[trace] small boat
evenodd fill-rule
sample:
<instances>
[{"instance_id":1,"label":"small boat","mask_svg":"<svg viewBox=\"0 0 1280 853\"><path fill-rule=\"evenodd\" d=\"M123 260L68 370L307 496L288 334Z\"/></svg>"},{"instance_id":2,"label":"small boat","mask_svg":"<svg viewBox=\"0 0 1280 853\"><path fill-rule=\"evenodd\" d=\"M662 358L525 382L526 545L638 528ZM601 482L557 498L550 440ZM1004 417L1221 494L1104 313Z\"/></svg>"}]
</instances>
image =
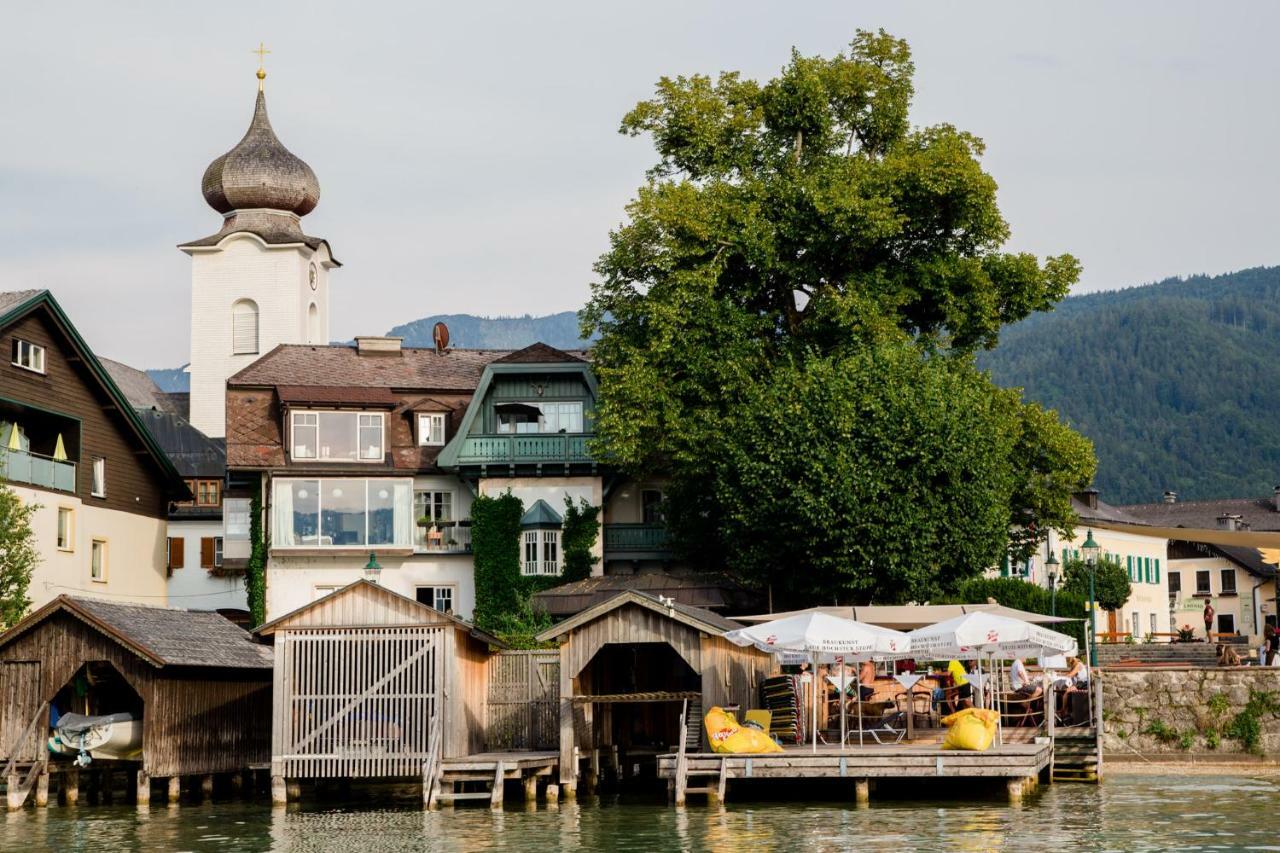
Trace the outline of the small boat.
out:
<instances>
[{"instance_id":1,"label":"small boat","mask_svg":"<svg viewBox=\"0 0 1280 853\"><path fill-rule=\"evenodd\" d=\"M143 736L143 722L135 714L125 712L98 716L66 714L59 718L53 734L49 739L49 750L54 753L84 756L95 759L136 759L141 755ZM84 758L79 757L80 763L88 763Z\"/></svg>"}]
</instances>

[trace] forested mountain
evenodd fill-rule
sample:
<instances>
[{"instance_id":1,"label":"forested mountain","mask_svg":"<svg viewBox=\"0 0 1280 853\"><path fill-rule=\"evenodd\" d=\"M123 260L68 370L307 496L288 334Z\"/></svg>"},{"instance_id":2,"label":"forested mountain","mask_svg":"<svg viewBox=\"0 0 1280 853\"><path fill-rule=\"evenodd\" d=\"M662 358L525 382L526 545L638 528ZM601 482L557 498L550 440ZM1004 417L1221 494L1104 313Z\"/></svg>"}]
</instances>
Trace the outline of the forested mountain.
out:
<instances>
[{"instance_id":1,"label":"forested mountain","mask_svg":"<svg viewBox=\"0 0 1280 853\"><path fill-rule=\"evenodd\" d=\"M1099 462L1097 481L1104 500L1113 503L1158 501L1164 489L1176 490L1182 500L1269 495L1280 479L1280 268L1257 268L1214 277L1197 276L1118 291L1069 297L1053 313L1036 315L1003 331L998 348L979 359L1001 385L1024 387L1027 397L1059 411L1065 419L1094 441Z\"/></svg>"},{"instance_id":2,"label":"forested mountain","mask_svg":"<svg viewBox=\"0 0 1280 853\"><path fill-rule=\"evenodd\" d=\"M531 316L487 318L466 314L434 315L392 328L387 335L404 337L404 346L433 347L432 330L436 322L444 322L449 328L451 346L466 348L497 349L520 348L539 341L560 349L579 349L587 345L580 337L576 312L566 311L546 316Z\"/></svg>"}]
</instances>

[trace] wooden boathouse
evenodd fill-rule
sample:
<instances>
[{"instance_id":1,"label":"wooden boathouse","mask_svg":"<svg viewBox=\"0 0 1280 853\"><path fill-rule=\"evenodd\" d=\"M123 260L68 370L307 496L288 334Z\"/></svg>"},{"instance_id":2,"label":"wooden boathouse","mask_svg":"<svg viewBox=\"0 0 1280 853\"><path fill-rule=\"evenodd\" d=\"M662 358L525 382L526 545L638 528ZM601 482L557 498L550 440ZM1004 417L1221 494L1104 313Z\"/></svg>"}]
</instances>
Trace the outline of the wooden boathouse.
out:
<instances>
[{"instance_id":1,"label":"wooden boathouse","mask_svg":"<svg viewBox=\"0 0 1280 853\"><path fill-rule=\"evenodd\" d=\"M167 778L170 802L179 799L181 777L199 777L204 790L211 790L213 774L234 773L268 762L270 752L267 726L257 723L268 716L271 705L272 652L218 613L116 603L60 595L0 636L0 736L9 809L21 808L34 789L37 805L47 805L50 775L57 776L66 801L78 799L80 771L70 759L52 759L47 745L51 712L99 715L128 712L143 720L141 753L130 760L93 760L87 768L95 787L105 781L105 796L110 797L112 774L120 769L135 771L137 802L150 802L151 780Z\"/></svg>"},{"instance_id":2,"label":"wooden boathouse","mask_svg":"<svg viewBox=\"0 0 1280 853\"><path fill-rule=\"evenodd\" d=\"M760 683L775 665L772 656L750 647L740 647L724 639L724 633L742 626L713 612L630 589L588 609L538 635L539 642L560 642L560 704L559 776L566 796L575 793L584 762L587 788L595 786L602 760L628 766L655 761L658 756L690 743L699 751L703 744L702 709L717 706L749 708L757 703Z\"/></svg>"},{"instance_id":3,"label":"wooden boathouse","mask_svg":"<svg viewBox=\"0 0 1280 853\"><path fill-rule=\"evenodd\" d=\"M339 779L421 779L425 805L481 798L500 808L505 780L522 780L526 795L536 795L537 780L549 778L556 761L554 751L486 752L489 662L504 644L466 622L366 580L360 580L259 627L255 633L275 646L274 697L270 716L272 799L276 804L300 797L302 780ZM487 791L459 791L459 783L488 783Z\"/></svg>"}]
</instances>

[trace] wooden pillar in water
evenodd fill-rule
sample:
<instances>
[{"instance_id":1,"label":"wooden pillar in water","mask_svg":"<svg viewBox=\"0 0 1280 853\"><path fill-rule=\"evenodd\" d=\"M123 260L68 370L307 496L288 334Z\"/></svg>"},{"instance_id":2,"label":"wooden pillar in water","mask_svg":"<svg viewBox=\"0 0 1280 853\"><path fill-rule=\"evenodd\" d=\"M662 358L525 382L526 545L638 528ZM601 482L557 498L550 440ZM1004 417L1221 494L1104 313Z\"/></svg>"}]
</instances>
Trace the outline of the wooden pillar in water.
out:
<instances>
[{"instance_id":1,"label":"wooden pillar in water","mask_svg":"<svg viewBox=\"0 0 1280 853\"><path fill-rule=\"evenodd\" d=\"M10 773L6 779L7 791L7 806L8 810L13 811L21 809L25 798L20 797L21 777L16 773Z\"/></svg>"},{"instance_id":2,"label":"wooden pillar in water","mask_svg":"<svg viewBox=\"0 0 1280 853\"><path fill-rule=\"evenodd\" d=\"M1007 783L1008 800L1012 804L1021 804L1025 793L1024 784L1025 780L1018 778L1010 778Z\"/></svg>"},{"instance_id":3,"label":"wooden pillar in water","mask_svg":"<svg viewBox=\"0 0 1280 853\"><path fill-rule=\"evenodd\" d=\"M42 767L36 780L35 795L35 805L38 807L47 807L49 799L49 776L48 765Z\"/></svg>"},{"instance_id":4,"label":"wooden pillar in water","mask_svg":"<svg viewBox=\"0 0 1280 853\"><path fill-rule=\"evenodd\" d=\"M78 803L79 797L79 769L70 768L64 771L62 775L62 797L66 805L74 805Z\"/></svg>"},{"instance_id":5,"label":"wooden pillar in water","mask_svg":"<svg viewBox=\"0 0 1280 853\"><path fill-rule=\"evenodd\" d=\"M151 789L150 778L145 770L139 769L136 774L136 804L140 806L150 804Z\"/></svg>"},{"instance_id":6,"label":"wooden pillar in water","mask_svg":"<svg viewBox=\"0 0 1280 853\"><path fill-rule=\"evenodd\" d=\"M870 781L866 778L860 778L855 781L855 801L857 805L864 806L869 804L870 796Z\"/></svg>"},{"instance_id":7,"label":"wooden pillar in water","mask_svg":"<svg viewBox=\"0 0 1280 853\"><path fill-rule=\"evenodd\" d=\"M178 776L170 776L167 781L167 802L170 804L176 804L180 802L181 798L181 778Z\"/></svg>"},{"instance_id":8,"label":"wooden pillar in water","mask_svg":"<svg viewBox=\"0 0 1280 853\"><path fill-rule=\"evenodd\" d=\"M288 801L288 784L283 776L272 776L270 785L271 789L271 801L273 805L285 805Z\"/></svg>"},{"instance_id":9,"label":"wooden pillar in water","mask_svg":"<svg viewBox=\"0 0 1280 853\"><path fill-rule=\"evenodd\" d=\"M523 797L526 802L536 802L537 792L537 776L531 772L526 775L522 778L523 792Z\"/></svg>"},{"instance_id":10,"label":"wooden pillar in water","mask_svg":"<svg viewBox=\"0 0 1280 853\"><path fill-rule=\"evenodd\" d=\"M211 774L207 774L201 777L201 790L202 798L207 799L211 799L214 791L214 776Z\"/></svg>"},{"instance_id":11,"label":"wooden pillar in water","mask_svg":"<svg viewBox=\"0 0 1280 853\"><path fill-rule=\"evenodd\" d=\"M559 799L560 786L554 783L548 783L546 787L545 796L548 804L557 804Z\"/></svg>"}]
</instances>

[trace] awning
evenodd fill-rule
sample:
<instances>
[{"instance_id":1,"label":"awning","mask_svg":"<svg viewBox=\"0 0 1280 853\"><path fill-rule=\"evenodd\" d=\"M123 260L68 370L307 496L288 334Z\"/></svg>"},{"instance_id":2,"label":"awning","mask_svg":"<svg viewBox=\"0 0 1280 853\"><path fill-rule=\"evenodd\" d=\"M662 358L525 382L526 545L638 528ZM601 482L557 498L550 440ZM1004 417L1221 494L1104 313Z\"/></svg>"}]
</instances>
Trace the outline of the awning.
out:
<instances>
[{"instance_id":1,"label":"awning","mask_svg":"<svg viewBox=\"0 0 1280 853\"><path fill-rule=\"evenodd\" d=\"M736 622L753 623L775 620L810 612L820 612L873 625L899 630L909 630L939 623L968 613L987 612L1036 624L1049 624L1076 621L1065 617L1058 617L1024 611L995 604L979 604L949 605L859 606L838 606L820 607L786 612L732 617Z\"/></svg>"}]
</instances>

